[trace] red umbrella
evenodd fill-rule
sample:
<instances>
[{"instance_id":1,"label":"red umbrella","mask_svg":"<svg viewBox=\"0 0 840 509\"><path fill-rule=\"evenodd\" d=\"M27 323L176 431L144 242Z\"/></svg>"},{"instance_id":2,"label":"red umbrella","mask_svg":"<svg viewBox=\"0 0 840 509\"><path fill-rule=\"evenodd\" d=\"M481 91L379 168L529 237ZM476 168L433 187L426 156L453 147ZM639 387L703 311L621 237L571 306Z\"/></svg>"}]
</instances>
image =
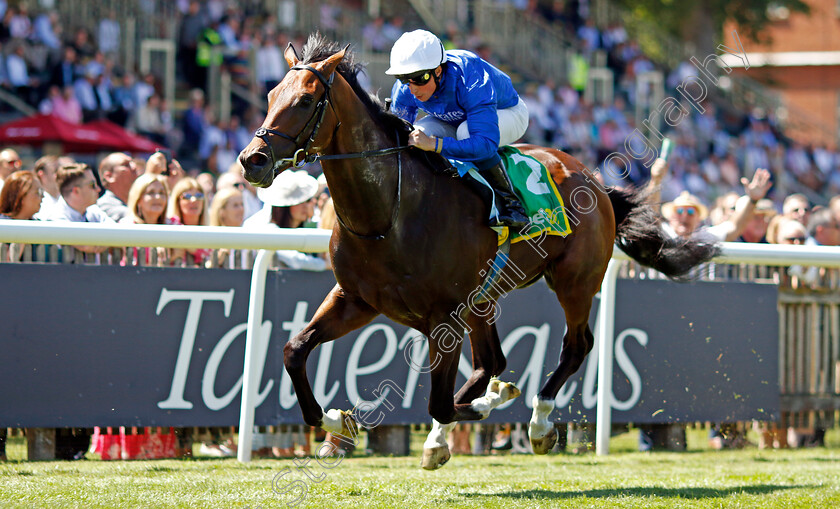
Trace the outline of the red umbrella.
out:
<instances>
[{"instance_id":1,"label":"red umbrella","mask_svg":"<svg viewBox=\"0 0 840 509\"><path fill-rule=\"evenodd\" d=\"M114 123L104 119L99 119L84 124L84 127L95 129L103 133L110 148L121 151L150 153L155 151L159 145L148 139L133 133Z\"/></svg>"},{"instance_id":2,"label":"red umbrella","mask_svg":"<svg viewBox=\"0 0 840 509\"><path fill-rule=\"evenodd\" d=\"M112 149L107 141L114 142L103 130L82 125L72 124L52 115L36 115L0 125L0 145L27 145L38 146L51 142L62 143L66 152L95 152Z\"/></svg>"}]
</instances>

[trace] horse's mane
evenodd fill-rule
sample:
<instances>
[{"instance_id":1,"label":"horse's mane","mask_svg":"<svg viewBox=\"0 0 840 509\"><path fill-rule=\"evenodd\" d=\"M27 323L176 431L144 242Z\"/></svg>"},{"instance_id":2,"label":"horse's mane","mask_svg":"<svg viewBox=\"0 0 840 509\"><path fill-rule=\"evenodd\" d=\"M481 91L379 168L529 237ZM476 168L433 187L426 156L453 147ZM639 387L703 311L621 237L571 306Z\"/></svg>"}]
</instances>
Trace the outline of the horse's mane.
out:
<instances>
[{"instance_id":1,"label":"horse's mane","mask_svg":"<svg viewBox=\"0 0 840 509\"><path fill-rule=\"evenodd\" d=\"M376 97L366 91L359 82L357 75L365 70L364 64L357 62L355 54L348 48L344 57L335 70L345 79L376 122L390 137L394 133L398 133L398 143L404 144L411 129L410 125L402 119L386 111L382 102ZM343 49L339 43L330 41L318 32L310 35L302 50L301 63L308 64L321 61Z\"/></svg>"}]
</instances>

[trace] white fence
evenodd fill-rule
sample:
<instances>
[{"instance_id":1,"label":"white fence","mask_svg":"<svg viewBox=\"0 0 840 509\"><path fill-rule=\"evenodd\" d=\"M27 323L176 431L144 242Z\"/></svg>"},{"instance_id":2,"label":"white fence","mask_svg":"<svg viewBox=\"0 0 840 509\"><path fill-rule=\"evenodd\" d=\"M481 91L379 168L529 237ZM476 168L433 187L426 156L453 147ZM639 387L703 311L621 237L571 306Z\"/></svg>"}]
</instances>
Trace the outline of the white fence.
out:
<instances>
[{"instance_id":1,"label":"white fence","mask_svg":"<svg viewBox=\"0 0 840 509\"><path fill-rule=\"evenodd\" d=\"M612 418L611 414L612 406L613 355L614 335L615 300L616 282L621 261L631 259L619 249L615 249L602 284L599 314L598 361L598 381L596 427L596 454L601 455L608 455ZM718 263L763 265L772 266L786 266L797 265L836 268L840 267L840 247L753 244L747 243L723 243L721 255L713 260Z\"/></svg>"},{"instance_id":2,"label":"white fence","mask_svg":"<svg viewBox=\"0 0 840 509\"><path fill-rule=\"evenodd\" d=\"M309 252L325 252L328 248L331 231L312 229L275 229L267 231L258 231L221 227L179 227L148 225L134 225L130 226L76 223L61 223L26 221L0 221L0 242L152 247L253 249L260 250L253 268L247 327L242 406L240 415L238 459L244 462L250 461L251 443L256 395L256 380L251 380L255 373L257 326L262 322L264 289L271 250L294 249ZM599 316L599 357L596 452L600 455L608 455L611 423L615 290L620 261L630 259L626 254L616 249L602 285ZM764 245L724 242L721 255L713 261L720 263L783 266L797 265L840 268L840 247Z\"/></svg>"}]
</instances>

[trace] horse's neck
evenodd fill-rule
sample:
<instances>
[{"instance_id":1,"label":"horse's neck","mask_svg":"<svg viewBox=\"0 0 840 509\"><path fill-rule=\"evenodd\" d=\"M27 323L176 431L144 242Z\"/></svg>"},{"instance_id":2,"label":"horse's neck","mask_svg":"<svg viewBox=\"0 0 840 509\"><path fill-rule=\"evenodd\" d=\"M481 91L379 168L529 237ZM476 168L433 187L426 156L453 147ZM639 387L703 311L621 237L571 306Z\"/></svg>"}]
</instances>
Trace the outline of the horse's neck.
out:
<instances>
[{"instance_id":1,"label":"horse's neck","mask_svg":"<svg viewBox=\"0 0 840 509\"><path fill-rule=\"evenodd\" d=\"M398 153L389 155L349 159L327 160L322 163L337 214L347 228L360 235L379 235L391 228L398 205L398 187L400 180L400 158L405 158L405 154ZM342 126L337 132L328 152L335 154L347 154L386 148L394 146L394 142L376 125L361 105L359 109L342 113Z\"/></svg>"}]
</instances>

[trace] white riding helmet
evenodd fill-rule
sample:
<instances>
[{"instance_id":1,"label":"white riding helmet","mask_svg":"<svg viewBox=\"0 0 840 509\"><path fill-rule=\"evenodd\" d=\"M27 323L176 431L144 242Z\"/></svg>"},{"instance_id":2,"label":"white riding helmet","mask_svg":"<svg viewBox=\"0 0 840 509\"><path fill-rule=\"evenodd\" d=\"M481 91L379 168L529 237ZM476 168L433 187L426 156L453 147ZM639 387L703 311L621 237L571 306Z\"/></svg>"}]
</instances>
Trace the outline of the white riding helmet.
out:
<instances>
[{"instance_id":1,"label":"white riding helmet","mask_svg":"<svg viewBox=\"0 0 840 509\"><path fill-rule=\"evenodd\" d=\"M390 68L386 71L386 75L393 75L397 76L414 74L421 71L434 69L444 62L445 54L443 45L437 36L425 30L416 30L411 32L406 32L395 42L390 55Z\"/></svg>"}]
</instances>

